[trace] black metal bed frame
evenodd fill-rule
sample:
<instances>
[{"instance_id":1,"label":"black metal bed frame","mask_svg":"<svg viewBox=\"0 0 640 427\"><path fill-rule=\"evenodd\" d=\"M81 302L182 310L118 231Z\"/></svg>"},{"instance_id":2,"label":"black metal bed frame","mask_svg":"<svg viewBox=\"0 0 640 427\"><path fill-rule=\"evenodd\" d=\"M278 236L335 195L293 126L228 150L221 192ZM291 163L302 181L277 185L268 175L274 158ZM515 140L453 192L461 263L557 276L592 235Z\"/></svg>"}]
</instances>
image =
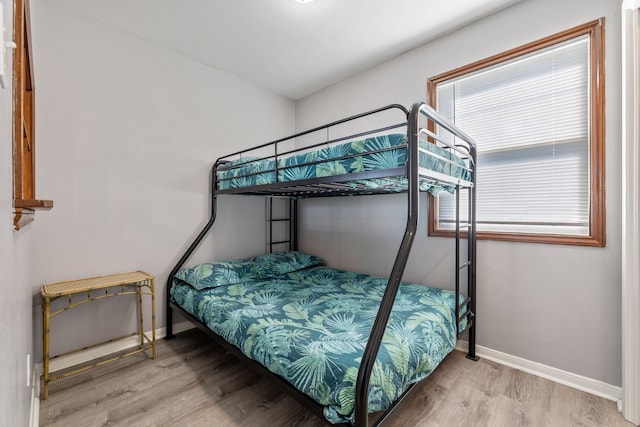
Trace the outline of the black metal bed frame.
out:
<instances>
[{"instance_id":1,"label":"black metal bed frame","mask_svg":"<svg viewBox=\"0 0 640 427\"><path fill-rule=\"evenodd\" d=\"M293 250L297 245L297 200L302 198L353 195L398 193L397 183L389 180L389 185L372 189L361 182L370 179L384 180L391 177L406 177L407 187L402 189L407 195L407 225L361 362L356 384L355 401L355 427L369 426L368 395L370 377L417 230L419 205L420 179L455 187L456 200L455 227L455 285L457 328L458 337L468 329L469 348L467 358L478 360L475 352L476 270L476 190L475 182L476 148L472 139L426 104L418 101L409 111L401 105L393 104L340 120L265 144L240 151L218 159L211 169L211 195L210 218L169 274L166 289L166 339L173 339L173 309L177 311L218 343L227 351L243 361L250 368L258 373L275 379L275 383L322 419L323 406L299 391L288 382L251 359L176 304L171 302L170 293L175 275L195 250L214 224L217 212L217 194L241 194L291 197L294 201L291 206L292 220L290 229L294 236L290 238ZM307 165L279 166L279 160L285 156L320 146L386 131L398 128L407 128L407 161L404 167L354 173L286 182L279 181L279 170ZM242 162L231 163L229 159L261 149L268 149L272 154L260 159L273 159L275 182L250 187L219 189L218 171L242 166ZM277 152L281 143L319 131L350 122L384 112L389 110L399 110L407 117L405 121L284 152ZM420 138L445 146L459 157L465 159L472 176L471 181L464 181L420 167L418 159L421 152L451 163L449 159L435 155L419 147L418 142ZM417 384L412 384L398 400L372 424L381 425ZM460 190L468 190L468 217L464 225L460 220ZM460 271L467 269L467 299L460 304ZM461 240L465 235L468 241L466 262L460 260ZM443 129L454 138L447 140L439 135ZM461 330L459 325L466 320L466 327Z\"/></svg>"}]
</instances>

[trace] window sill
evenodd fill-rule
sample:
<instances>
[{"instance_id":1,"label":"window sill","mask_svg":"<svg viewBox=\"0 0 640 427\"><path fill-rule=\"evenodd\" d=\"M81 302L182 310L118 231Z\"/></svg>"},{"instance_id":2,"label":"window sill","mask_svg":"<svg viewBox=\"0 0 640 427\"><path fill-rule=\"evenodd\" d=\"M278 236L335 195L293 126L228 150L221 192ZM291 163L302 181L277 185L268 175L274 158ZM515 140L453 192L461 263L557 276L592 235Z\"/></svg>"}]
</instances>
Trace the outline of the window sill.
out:
<instances>
[{"instance_id":1,"label":"window sill","mask_svg":"<svg viewBox=\"0 0 640 427\"><path fill-rule=\"evenodd\" d=\"M579 236L563 235L541 234L515 233L483 232L478 231L477 234L477 240L488 240L512 242L549 244L579 246L605 247L604 232L599 236ZM455 237L455 232L442 230L429 230L428 235L436 237ZM466 233L461 231L461 237L466 239Z\"/></svg>"}]
</instances>

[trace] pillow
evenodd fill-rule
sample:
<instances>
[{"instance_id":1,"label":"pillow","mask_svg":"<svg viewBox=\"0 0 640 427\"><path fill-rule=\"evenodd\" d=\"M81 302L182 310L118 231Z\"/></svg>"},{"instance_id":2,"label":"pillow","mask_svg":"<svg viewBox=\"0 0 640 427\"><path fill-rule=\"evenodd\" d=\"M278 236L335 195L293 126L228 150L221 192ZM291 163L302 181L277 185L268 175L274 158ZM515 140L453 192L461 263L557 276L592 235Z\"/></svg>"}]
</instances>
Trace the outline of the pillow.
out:
<instances>
[{"instance_id":1,"label":"pillow","mask_svg":"<svg viewBox=\"0 0 640 427\"><path fill-rule=\"evenodd\" d=\"M216 287L262 280L273 278L296 271L315 266L324 265L323 261L318 257L300 252L294 251L265 254L251 258L201 264L181 270L176 273L175 278L184 282L199 290Z\"/></svg>"}]
</instances>

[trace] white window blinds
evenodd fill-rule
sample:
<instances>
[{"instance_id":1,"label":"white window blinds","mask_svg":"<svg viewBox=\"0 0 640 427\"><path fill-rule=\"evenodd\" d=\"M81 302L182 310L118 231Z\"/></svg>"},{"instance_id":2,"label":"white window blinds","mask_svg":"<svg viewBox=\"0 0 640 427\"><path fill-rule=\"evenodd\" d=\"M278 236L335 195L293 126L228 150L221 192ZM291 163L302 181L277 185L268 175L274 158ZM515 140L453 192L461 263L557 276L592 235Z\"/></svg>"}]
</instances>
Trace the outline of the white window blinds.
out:
<instances>
[{"instance_id":1,"label":"white window blinds","mask_svg":"<svg viewBox=\"0 0 640 427\"><path fill-rule=\"evenodd\" d=\"M437 87L438 110L459 126L476 141L478 150L477 187L477 218L479 231L516 232L554 234L585 235L589 234L589 145L589 37L585 35L574 39L498 65L441 83ZM440 229L451 229L454 213L454 198L448 194L442 194L438 201Z\"/></svg>"}]
</instances>

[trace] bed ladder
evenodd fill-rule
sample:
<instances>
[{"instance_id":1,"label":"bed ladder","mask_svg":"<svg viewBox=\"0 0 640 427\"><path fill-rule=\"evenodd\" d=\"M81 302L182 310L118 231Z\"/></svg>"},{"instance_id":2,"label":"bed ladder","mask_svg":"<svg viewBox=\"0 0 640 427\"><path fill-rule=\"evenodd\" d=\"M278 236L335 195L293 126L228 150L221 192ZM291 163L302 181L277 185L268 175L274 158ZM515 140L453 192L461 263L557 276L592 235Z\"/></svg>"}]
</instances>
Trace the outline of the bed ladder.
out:
<instances>
[{"instance_id":1,"label":"bed ladder","mask_svg":"<svg viewBox=\"0 0 640 427\"><path fill-rule=\"evenodd\" d=\"M459 307L467 307L466 312L461 315L459 311L456 312L456 328L458 337L460 333L459 327L461 321L465 316L470 327L475 320L474 306L475 294L471 288L470 283L475 280L475 227L471 210L475 207L471 200L473 193L471 187L462 188L458 183L455 190L455 262L456 266L455 277L455 287L456 301L458 301L460 293L461 274L463 270L466 270L467 276L467 298ZM461 222L460 217L460 193L465 190L468 191L468 213L466 221ZM461 258L461 246L460 242L462 234L466 235L467 243L467 252L466 261ZM475 351L467 355L467 358L476 361L480 359L475 355ZM475 348L475 335L470 335L469 339L474 341L473 348Z\"/></svg>"},{"instance_id":2,"label":"bed ladder","mask_svg":"<svg viewBox=\"0 0 640 427\"><path fill-rule=\"evenodd\" d=\"M266 223L267 227L266 232L266 250L270 253L288 250L293 251L297 250L297 199L280 197L265 197L265 203Z\"/></svg>"}]
</instances>

